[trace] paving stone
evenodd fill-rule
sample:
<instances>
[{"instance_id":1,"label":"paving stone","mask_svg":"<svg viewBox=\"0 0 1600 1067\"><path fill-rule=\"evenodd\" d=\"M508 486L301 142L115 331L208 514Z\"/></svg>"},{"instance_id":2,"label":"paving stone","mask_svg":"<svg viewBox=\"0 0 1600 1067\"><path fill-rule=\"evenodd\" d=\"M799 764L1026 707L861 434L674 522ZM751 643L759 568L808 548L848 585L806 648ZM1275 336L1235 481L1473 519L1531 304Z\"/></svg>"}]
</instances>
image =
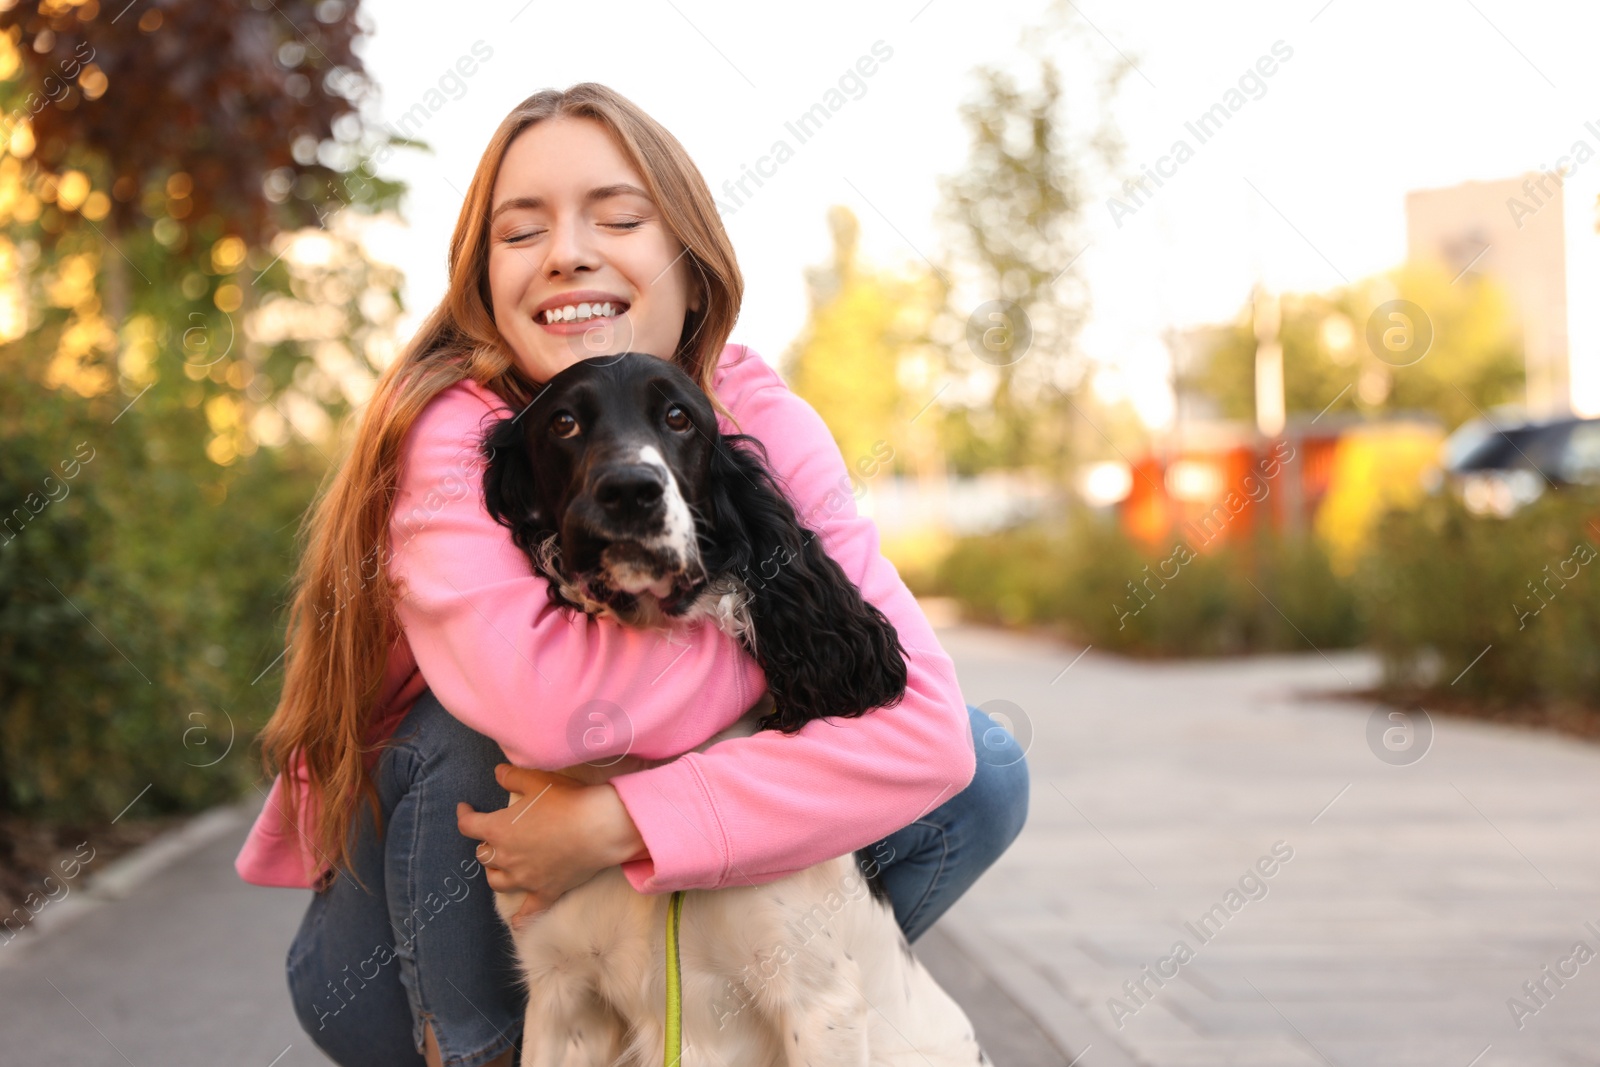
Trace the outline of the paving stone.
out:
<instances>
[{"instance_id":1,"label":"paving stone","mask_svg":"<svg viewBox=\"0 0 1600 1067\"><path fill-rule=\"evenodd\" d=\"M940 631L971 703L1006 698L1025 713L1032 792L1029 824L1015 844L944 920L982 966L1049 986L1049 995L1075 1005L1082 1032L1062 1035L1063 1045L1110 1043L1133 1061L1154 1066L1332 1063L1345 1067L1465 1066L1488 1047L1478 1065L1600 1063L1600 961L1580 969L1519 1031L1505 1002L1582 941L1599 952L1600 884L1600 746L1527 730L1436 716L1428 753L1408 767L1383 763L1368 746L1366 730L1377 705L1329 696L1376 682L1378 663L1361 652L1153 665L1090 652L1063 674L1081 650L1040 639L959 626ZM1167 954L1181 937L1195 956L1118 1027L1105 1002ZM1269 878L1247 881L1230 911L1224 895L1280 840L1295 851ZM1219 903L1227 916L1203 941L1189 928Z\"/></svg>"}]
</instances>

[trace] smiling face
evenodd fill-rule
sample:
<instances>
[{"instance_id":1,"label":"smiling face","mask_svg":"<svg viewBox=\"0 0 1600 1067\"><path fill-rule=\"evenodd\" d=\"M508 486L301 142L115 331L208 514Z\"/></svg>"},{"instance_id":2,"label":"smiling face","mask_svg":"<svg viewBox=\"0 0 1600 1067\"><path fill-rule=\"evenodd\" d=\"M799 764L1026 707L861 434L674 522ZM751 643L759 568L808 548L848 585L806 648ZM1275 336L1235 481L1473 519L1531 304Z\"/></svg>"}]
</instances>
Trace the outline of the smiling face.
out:
<instances>
[{"instance_id":1,"label":"smiling face","mask_svg":"<svg viewBox=\"0 0 1600 1067\"><path fill-rule=\"evenodd\" d=\"M513 139L502 161L492 194L488 268L493 313L498 330L529 379L542 383L582 359L634 350L670 361L681 339L686 313L701 306L689 259L646 191L642 177L599 122L579 118L551 118L536 123Z\"/></svg>"}]
</instances>

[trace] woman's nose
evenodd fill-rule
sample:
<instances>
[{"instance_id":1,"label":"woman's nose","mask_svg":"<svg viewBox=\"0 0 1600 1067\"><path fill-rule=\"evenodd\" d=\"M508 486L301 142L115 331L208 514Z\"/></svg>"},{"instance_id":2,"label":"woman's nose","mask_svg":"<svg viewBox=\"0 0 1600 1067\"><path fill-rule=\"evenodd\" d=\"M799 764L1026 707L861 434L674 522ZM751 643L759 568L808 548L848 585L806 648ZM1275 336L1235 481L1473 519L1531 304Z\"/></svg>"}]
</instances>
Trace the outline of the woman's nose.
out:
<instances>
[{"instance_id":1,"label":"woman's nose","mask_svg":"<svg viewBox=\"0 0 1600 1067\"><path fill-rule=\"evenodd\" d=\"M594 250L590 242L588 228L578 219L567 217L553 220L546 248L545 270L548 275L562 274L571 275L582 269L594 270L597 265Z\"/></svg>"}]
</instances>

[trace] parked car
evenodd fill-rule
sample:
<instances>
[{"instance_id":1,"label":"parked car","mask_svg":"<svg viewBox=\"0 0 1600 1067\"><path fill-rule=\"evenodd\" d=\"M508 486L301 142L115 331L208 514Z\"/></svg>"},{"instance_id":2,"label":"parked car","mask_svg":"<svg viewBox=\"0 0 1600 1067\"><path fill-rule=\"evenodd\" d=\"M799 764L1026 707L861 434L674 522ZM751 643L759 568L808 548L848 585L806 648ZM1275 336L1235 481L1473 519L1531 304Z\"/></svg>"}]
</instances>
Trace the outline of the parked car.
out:
<instances>
[{"instance_id":1,"label":"parked car","mask_svg":"<svg viewBox=\"0 0 1600 1067\"><path fill-rule=\"evenodd\" d=\"M1507 516L1547 492L1572 486L1600 484L1600 419L1563 418L1554 420L1497 426L1484 418L1464 424L1444 443L1443 467L1469 509L1476 513Z\"/></svg>"}]
</instances>

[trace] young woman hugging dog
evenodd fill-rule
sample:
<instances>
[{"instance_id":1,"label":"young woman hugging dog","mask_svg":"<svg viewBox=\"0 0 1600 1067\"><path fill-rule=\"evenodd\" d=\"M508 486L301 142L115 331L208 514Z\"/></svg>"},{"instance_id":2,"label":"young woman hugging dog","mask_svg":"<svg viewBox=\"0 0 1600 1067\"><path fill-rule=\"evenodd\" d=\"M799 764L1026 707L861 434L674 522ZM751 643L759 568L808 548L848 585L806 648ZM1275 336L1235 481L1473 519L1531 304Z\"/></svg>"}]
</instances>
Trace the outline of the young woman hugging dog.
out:
<instances>
[{"instance_id":1,"label":"young woman hugging dog","mask_svg":"<svg viewBox=\"0 0 1600 1067\"><path fill-rule=\"evenodd\" d=\"M290 615L282 697L261 738L266 769L277 776L235 866L246 882L315 889L285 962L295 1011L311 1039L339 1065L510 1064L522 1044L528 994L513 935L596 875L623 879L636 895L759 887L866 849L904 940L913 943L1013 840L1027 815L1027 770L1020 751L994 754L995 722L963 701L952 663L853 501L821 506L847 469L821 418L753 350L729 343L744 283L705 180L676 139L630 101L598 84L531 95L502 121L477 166L451 239L448 293L378 383L339 467L311 510ZM737 737L731 728L766 697L766 674L743 642L709 616L669 628L640 627L552 600L550 582L484 507L482 437L499 421L526 409L556 375L582 361L627 352L668 360L701 390L727 428L757 440L794 513L808 517L823 550L897 635L906 663L904 695L896 702ZM590 784L559 770L635 758L639 768ZM521 898L509 928L495 908L496 893Z\"/></svg>"}]
</instances>

